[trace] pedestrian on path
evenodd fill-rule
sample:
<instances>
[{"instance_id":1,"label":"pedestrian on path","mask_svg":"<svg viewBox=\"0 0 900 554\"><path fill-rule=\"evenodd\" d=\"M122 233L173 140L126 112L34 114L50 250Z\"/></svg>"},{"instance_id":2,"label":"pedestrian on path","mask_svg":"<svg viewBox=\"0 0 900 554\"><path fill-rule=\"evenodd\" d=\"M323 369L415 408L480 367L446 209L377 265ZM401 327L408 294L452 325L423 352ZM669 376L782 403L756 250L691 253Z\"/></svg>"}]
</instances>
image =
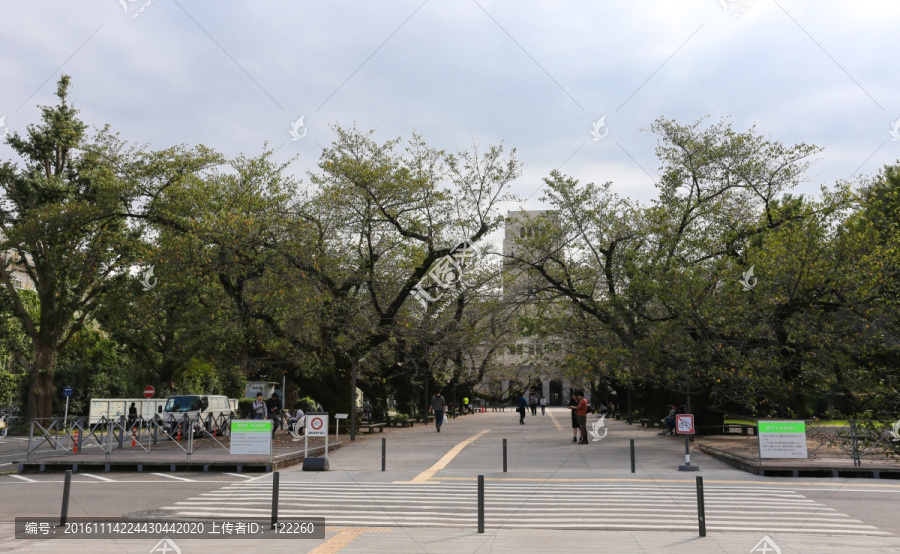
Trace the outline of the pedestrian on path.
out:
<instances>
[{"instance_id":1,"label":"pedestrian on path","mask_svg":"<svg viewBox=\"0 0 900 554\"><path fill-rule=\"evenodd\" d=\"M272 420L272 435L274 436L276 429L278 426L278 422L280 410L280 401L277 393L273 393L270 399L266 403L265 405L267 409L268 418Z\"/></svg>"},{"instance_id":2,"label":"pedestrian on path","mask_svg":"<svg viewBox=\"0 0 900 554\"><path fill-rule=\"evenodd\" d=\"M570 399L568 407L571 411L571 420L572 424L573 434L572 443L578 443L578 437L579 425L576 412L576 408L578 404L576 394L574 390Z\"/></svg>"},{"instance_id":3,"label":"pedestrian on path","mask_svg":"<svg viewBox=\"0 0 900 554\"><path fill-rule=\"evenodd\" d=\"M542 415L546 415L546 400L544 396L542 395L540 399L540 404Z\"/></svg>"},{"instance_id":4,"label":"pedestrian on path","mask_svg":"<svg viewBox=\"0 0 900 554\"><path fill-rule=\"evenodd\" d=\"M529 399L529 403L531 411L532 416L536 416L537 409L538 403L537 399L534 394L531 394Z\"/></svg>"},{"instance_id":5,"label":"pedestrian on path","mask_svg":"<svg viewBox=\"0 0 900 554\"><path fill-rule=\"evenodd\" d=\"M441 391L437 391L433 398L429 410L434 412L436 428L438 433L441 431L441 426L443 422L444 414L447 405L445 400L441 395Z\"/></svg>"},{"instance_id":6,"label":"pedestrian on path","mask_svg":"<svg viewBox=\"0 0 900 554\"><path fill-rule=\"evenodd\" d=\"M518 400L518 407L517 411L519 412L520 418L520 424L524 426L524 421L526 413L528 403L524 396L524 393L520 393Z\"/></svg>"},{"instance_id":7,"label":"pedestrian on path","mask_svg":"<svg viewBox=\"0 0 900 554\"><path fill-rule=\"evenodd\" d=\"M580 390L576 392L574 399L578 402L574 407L570 406L576 418L577 425L581 433L581 439L577 444L589 444L586 438L587 437L586 422L588 410L588 403L584 397L584 392Z\"/></svg>"},{"instance_id":8,"label":"pedestrian on path","mask_svg":"<svg viewBox=\"0 0 900 554\"><path fill-rule=\"evenodd\" d=\"M252 418L258 420L265 419L267 410L265 401L263 399L263 394L258 392L256 399L252 405Z\"/></svg>"}]
</instances>

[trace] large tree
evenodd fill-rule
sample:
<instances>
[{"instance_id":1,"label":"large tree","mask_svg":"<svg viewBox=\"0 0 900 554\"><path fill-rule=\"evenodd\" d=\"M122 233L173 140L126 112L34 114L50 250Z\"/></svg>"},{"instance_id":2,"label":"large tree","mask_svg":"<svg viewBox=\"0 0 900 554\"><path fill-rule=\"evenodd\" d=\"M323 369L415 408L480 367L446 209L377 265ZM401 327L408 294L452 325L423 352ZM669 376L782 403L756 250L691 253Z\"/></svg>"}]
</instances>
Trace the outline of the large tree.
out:
<instances>
[{"instance_id":1,"label":"large tree","mask_svg":"<svg viewBox=\"0 0 900 554\"><path fill-rule=\"evenodd\" d=\"M42 107L42 125L28 127L27 138L13 132L6 141L23 160L23 168L6 161L0 168L0 251L13 250L18 255L0 267L0 306L14 316L31 343L31 359L19 352L19 360L26 369L30 380L27 416L44 418L50 417L55 389L53 379L57 355L86 322L113 282L124 277L125 270L133 261L137 231L129 227L119 214L122 204L130 202L136 194L134 187L116 174L114 160L121 155L121 144L105 129L88 138L85 125L76 116L77 112L68 101L69 77L63 76L57 85L58 106ZM10 278L14 263L23 269L34 284L38 303L37 314L28 310L20 292Z\"/></svg>"},{"instance_id":2,"label":"large tree","mask_svg":"<svg viewBox=\"0 0 900 554\"><path fill-rule=\"evenodd\" d=\"M157 152L141 152L125 144L105 127L90 135L68 99L70 77L62 75L57 86L58 105L42 108L42 124L29 126L26 138L14 132L6 140L22 161L22 166L5 161L0 169L0 251L16 253L0 264L0 311L10 313L30 343L28 351L19 348L15 355L27 372L30 383L27 416L45 418L51 415L55 390L53 376L58 355L92 316L111 290L128 280L129 270L145 252L143 239L148 205L154 205L170 186L185 179L216 160L200 147L198 154L178 148ZM16 288L11 276L14 266L25 271L35 287L36 310L30 310L23 291ZM165 211L154 211L154 220L167 219Z\"/></svg>"}]
</instances>

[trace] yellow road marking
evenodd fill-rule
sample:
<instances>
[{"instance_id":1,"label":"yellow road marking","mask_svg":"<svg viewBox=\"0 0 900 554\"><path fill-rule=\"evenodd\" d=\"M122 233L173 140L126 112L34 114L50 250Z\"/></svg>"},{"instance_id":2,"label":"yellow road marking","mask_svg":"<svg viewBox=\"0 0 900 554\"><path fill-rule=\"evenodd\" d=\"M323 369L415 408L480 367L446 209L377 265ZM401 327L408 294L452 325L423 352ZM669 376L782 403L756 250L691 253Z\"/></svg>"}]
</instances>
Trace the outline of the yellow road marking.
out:
<instances>
[{"instance_id":1,"label":"yellow road marking","mask_svg":"<svg viewBox=\"0 0 900 554\"><path fill-rule=\"evenodd\" d=\"M418 475L410 481L396 481L393 483L423 483L427 482L439 471L445 468L464 448L490 431L491 430L484 430L479 433L461 442L455 446L432 466Z\"/></svg>"},{"instance_id":2,"label":"yellow road marking","mask_svg":"<svg viewBox=\"0 0 900 554\"><path fill-rule=\"evenodd\" d=\"M310 551L310 554L332 554L338 552L351 543L362 534L368 532L379 532L383 533L390 532L390 528L366 527L326 527L326 531L339 529L338 533L327 540L314 549Z\"/></svg>"},{"instance_id":3,"label":"yellow road marking","mask_svg":"<svg viewBox=\"0 0 900 554\"><path fill-rule=\"evenodd\" d=\"M548 410L547 412L550 416L552 421L558 430L560 431L564 430L562 426L554 416L552 411Z\"/></svg>"}]
</instances>

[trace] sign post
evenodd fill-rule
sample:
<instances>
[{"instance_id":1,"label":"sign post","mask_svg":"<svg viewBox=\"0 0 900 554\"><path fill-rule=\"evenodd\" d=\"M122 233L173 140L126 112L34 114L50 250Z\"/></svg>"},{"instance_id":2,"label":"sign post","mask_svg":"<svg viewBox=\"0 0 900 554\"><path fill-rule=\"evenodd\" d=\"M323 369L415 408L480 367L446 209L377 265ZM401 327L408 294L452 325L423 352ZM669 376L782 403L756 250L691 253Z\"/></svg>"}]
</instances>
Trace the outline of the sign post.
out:
<instances>
[{"instance_id":1,"label":"sign post","mask_svg":"<svg viewBox=\"0 0 900 554\"><path fill-rule=\"evenodd\" d=\"M308 458L308 438L311 436L320 436L325 438L325 453L324 458L328 457L328 413L316 413L307 414L307 423L304 441L304 459Z\"/></svg>"},{"instance_id":2,"label":"sign post","mask_svg":"<svg viewBox=\"0 0 900 554\"><path fill-rule=\"evenodd\" d=\"M685 442L685 464L678 467L679 471L699 471L699 466L690 464L690 445L689 447L690 435L695 434L694 416L691 414L680 414L676 416L676 434L684 434Z\"/></svg>"},{"instance_id":3,"label":"sign post","mask_svg":"<svg viewBox=\"0 0 900 554\"><path fill-rule=\"evenodd\" d=\"M759 446L759 458L808 458L807 449L805 422L801 421L757 421L757 431Z\"/></svg>"},{"instance_id":4,"label":"sign post","mask_svg":"<svg viewBox=\"0 0 900 554\"><path fill-rule=\"evenodd\" d=\"M152 398L153 397L155 393L155 389L153 386L149 385L144 389L143 394L143 396L148 399Z\"/></svg>"},{"instance_id":5,"label":"sign post","mask_svg":"<svg viewBox=\"0 0 900 554\"><path fill-rule=\"evenodd\" d=\"M335 416L336 424L336 428L335 441L337 442L339 439L339 421L342 419L346 419L349 415L345 413L337 413Z\"/></svg>"}]
</instances>

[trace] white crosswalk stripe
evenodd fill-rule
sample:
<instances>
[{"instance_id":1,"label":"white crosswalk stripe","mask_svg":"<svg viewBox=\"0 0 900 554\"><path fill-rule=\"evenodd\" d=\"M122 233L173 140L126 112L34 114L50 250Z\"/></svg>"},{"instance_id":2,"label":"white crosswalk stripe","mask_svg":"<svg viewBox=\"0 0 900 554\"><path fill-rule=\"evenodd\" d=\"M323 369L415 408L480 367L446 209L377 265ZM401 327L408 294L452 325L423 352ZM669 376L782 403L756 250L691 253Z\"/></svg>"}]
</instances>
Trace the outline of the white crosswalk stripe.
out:
<instances>
[{"instance_id":1,"label":"white crosswalk stripe","mask_svg":"<svg viewBox=\"0 0 900 554\"><path fill-rule=\"evenodd\" d=\"M696 492L693 486L565 484L547 483L535 485L490 481L485 484L485 527L490 528L536 528L638 530L689 530L698 528ZM477 490L475 484L319 483L282 483L279 490L279 514L280 518L303 517L324 517L328 525L376 526L474 527L477 523ZM706 485L705 490L706 527L710 531L745 531L883 535L889 534L791 490L749 486L713 487ZM177 511L175 517L268 517L271 509L271 482L245 482L233 484L163 508Z\"/></svg>"}]
</instances>

